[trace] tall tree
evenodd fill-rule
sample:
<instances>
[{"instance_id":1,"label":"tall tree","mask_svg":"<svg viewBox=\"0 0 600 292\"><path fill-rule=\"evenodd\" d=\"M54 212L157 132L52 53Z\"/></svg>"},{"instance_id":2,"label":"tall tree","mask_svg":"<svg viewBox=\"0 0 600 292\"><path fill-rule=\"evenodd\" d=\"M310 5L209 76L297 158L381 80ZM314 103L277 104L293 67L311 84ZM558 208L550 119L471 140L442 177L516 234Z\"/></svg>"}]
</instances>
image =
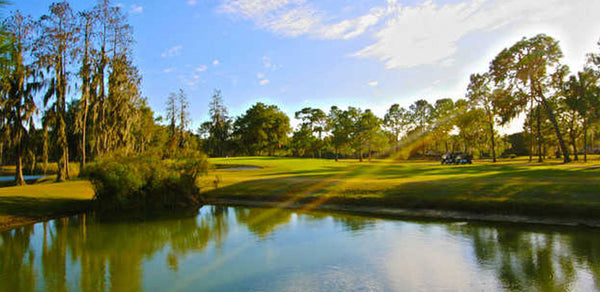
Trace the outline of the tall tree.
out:
<instances>
[{"instance_id":1,"label":"tall tree","mask_svg":"<svg viewBox=\"0 0 600 292\"><path fill-rule=\"evenodd\" d=\"M234 134L246 152L251 155L260 155L266 151L268 155L274 155L276 150L281 147L283 143L287 140L287 135L290 130L289 121L289 117L276 106L272 105L266 105L259 102L254 105L235 121L234 126Z\"/></svg>"},{"instance_id":2,"label":"tall tree","mask_svg":"<svg viewBox=\"0 0 600 292\"><path fill-rule=\"evenodd\" d=\"M227 152L231 129L231 120L228 114L228 112L223 101L221 90L214 90L211 101L209 104L209 108L210 120L206 126L208 137L208 143L209 149L213 156L221 157L225 156Z\"/></svg>"},{"instance_id":3,"label":"tall tree","mask_svg":"<svg viewBox=\"0 0 600 292\"><path fill-rule=\"evenodd\" d=\"M9 137L14 149L16 162L15 182L18 186L25 184L23 173L23 157L26 151L27 143L30 134L30 130L34 129L33 124L34 115L37 110L34 98L34 94L41 89L42 83L35 79L39 79L38 73L32 65L26 64L25 57L30 51L32 43L32 36L34 25L32 20L22 15L18 11L9 18L4 21L3 26L6 29L11 45L9 49L8 64L8 74L2 78L1 107L5 130Z\"/></svg>"},{"instance_id":4,"label":"tall tree","mask_svg":"<svg viewBox=\"0 0 600 292\"><path fill-rule=\"evenodd\" d=\"M565 163L570 161L569 151L563 139L562 134L553 110L548 101L548 96L554 94L558 91L554 76L566 70L559 62L563 55L557 41L546 35L540 34L529 39L525 38L515 44L511 47L503 50L492 62L490 66L490 72L497 86L510 92L514 98L513 108L524 110L530 100L543 106L554 128L563 156Z\"/></svg>"},{"instance_id":5,"label":"tall tree","mask_svg":"<svg viewBox=\"0 0 600 292\"><path fill-rule=\"evenodd\" d=\"M502 89L497 89L494 95L490 86L491 79L487 72L483 74L475 74L471 75L466 95L473 106L483 109L486 116L487 122L489 129L493 162L497 162L496 156L495 129L494 129L496 122L497 114L497 110L494 97L498 96L502 93Z\"/></svg>"},{"instance_id":6,"label":"tall tree","mask_svg":"<svg viewBox=\"0 0 600 292\"><path fill-rule=\"evenodd\" d=\"M597 118L596 109L600 103L598 92L599 92L598 80L600 76L590 66L574 75L570 76L568 80L564 85L565 103L570 110L571 117L570 130L571 141L577 161L576 132L577 124L581 123L584 140L583 145L584 159L587 163L587 140L589 124Z\"/></svg>"},{"instance_id":7,"label":"tall tree","mask_svg":"<svg viewBox=\"0 0 600 292\"><path fill-rule=\"evenodd\" d=\"M426 151L425 142L425 135L429 132L430 128L430 124L432 116L433 108L426 100L421 99L414 102L414 103L409 106L409 114L411 121L414 126L413 132L415 133L417 137L421 139L422 149L422 153L424 157Z\"/></svg>"},{"instance_id":8,"label":"tall tree","mask_svg":"<svg viewBox=\"0 0 600 292\"><path fill-rule=\"evenodd\" d=\"M70 6L67 2L60 2L51 4L49 14L42 16L39 26L41 30L40 36L35 45L34 54L38 61L40 68L47 68L51 76L48 81L49 85L44 100L46 106L52 99L53 101L49 109L53 114L54 119L52 123L55 144L58 148L60 153L58 163L58 169L57 180L61 181L69 178L69 158L68 143L66 129L66 99L69 87L68 84L68 67L74 58L76 50L74 44L77 42L78 28L76 24L76 19Z\"/></svg>"},{"instance_id":9,"label":"tall tree","mask_svg":"<svg viewBox=\"0 0 600 292\"><path fill-rule=\"evenodd\" d=\"M306 107L299 111L295 112L295 118L302 121L302 126L310 130L317 135L318 141L317 150L319 159L322 155L321 151L323 146L322 143L322 134L325 130L327 126L327 116L321 109L315 108Z\"/></svg>"},{"instance_id":10,"label":"tall tree","mask_svg":"<svg viewBox=\"0 0 600 292\"><path fill-rule=\"evenodd\" d=\"M170 93L167 99L166 106L166 110L167 112L166 117L168 121L169 135L169 143L168 147L169 151L168 152L169 156L174 156L176 148L178 144L177 126L177 122L179 111L177 101L177 97L176 93Z\"/></svg>"},{"instance_id":11,"label":"tall tree","mask_svg":"<svg viewBox=\"0 0 600 292\"><path fill-rule=\"evenodd\" d=\"M178 93L179 113L179 148L185 148L187 141L186 136L187 132L187 128L190 122L189 113L189 104L186 93L181 88Z\"/></svg>"},{"instance_id":12,"label":"tall tree","mask_svg":"<svg viewBox=\"0 0 600 292\"><path fill-rule=\"evenodd\" d=\"M397 104L393 104L388 110L384 117L384 124L389 130L392 134L394 139L394 151L398 152L399 148L400 137L403 133L404 135L408 129L409 123L409 118L407 112L405 108L401 107Z\"/></svg>"},{"instance_id":13,"label":"tall tree","mask_svg":"<svg viewBox=\"0 0 600 292\"><path fill-rule=\"evenodd\" d=\"M83 11L78 14L80 19L82 36L81 53L81 67L79 71L79 76L81 79L81 95L80 102L82 107L80 113L77 124L77 128L81 134L80 149L81 149L80 166L81 170L85 167L86 159L86 137L88 115L91 101L94 99L95 91L92 85L92 64L94 28L96 18L93 12L87 11Z\"/></svg>"},{"instance_id":14,"label":"tall tree","mask_svg":"<svg viewBox=\"0 0 600 292\"><path fill-rule=\"evenodd\" d=\"M376 116L373 113L369 108L360 114L360 115L356 122L356 131L354 134L358 148L359 160L362 161L362 151L364 148L367 152L369 161L371 161L372 157L372 153L377 140L381 135L381 127L382 121Z\"/></svg>"}]
</instances>

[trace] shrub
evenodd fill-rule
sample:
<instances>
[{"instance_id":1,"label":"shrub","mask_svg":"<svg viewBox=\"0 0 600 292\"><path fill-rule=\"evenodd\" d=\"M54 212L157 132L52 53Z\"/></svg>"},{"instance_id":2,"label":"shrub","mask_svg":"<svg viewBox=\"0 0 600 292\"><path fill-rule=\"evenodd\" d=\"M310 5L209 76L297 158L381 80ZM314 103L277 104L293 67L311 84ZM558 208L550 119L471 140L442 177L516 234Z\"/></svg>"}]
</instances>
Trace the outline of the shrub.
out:
<instances>
[{"instance_id":1,"label":"shrub","mask_svg":"<svg viewBox=\"0 0 600 292\"><path fill-rule=\"evenodd\" d=\"M127 157L118 155L101 159L87 165L81 174L91 180L96 192L94 199L96 207L99 211L116 212L127 210L156 210L198 206L200 202L198 197L199 189L196 182L200 176L206 173L208 165L205 157L197 152L187 152L174 159L164 160L152 155Z\"/></svg>"}]
</instances>

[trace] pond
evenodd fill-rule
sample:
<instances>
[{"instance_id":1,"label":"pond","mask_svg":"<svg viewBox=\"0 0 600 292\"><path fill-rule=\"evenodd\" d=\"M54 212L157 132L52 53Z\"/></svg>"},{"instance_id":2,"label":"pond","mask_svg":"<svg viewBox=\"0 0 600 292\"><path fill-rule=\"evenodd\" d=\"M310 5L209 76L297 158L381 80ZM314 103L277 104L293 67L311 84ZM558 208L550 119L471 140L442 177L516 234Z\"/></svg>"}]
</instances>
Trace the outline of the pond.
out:
<instances>
[{"instance_id":1,"label":"pond","mask_svg":"<svg viewBox=\"0 0 600 292\"><path fill-rule=\"evenodd\" d=\"M23 176L25 180L36 180L44 177L44 175L25 175ZM12 175L10 176L0 176L0 182L3 182L14 181L15 177L16 176Z\"/></svg>"},{"instance_id":2,"label":"pond","mask_svg":"<svg viewBox=\"0 0 600 292\"><path fill-rule=\"evenodd\" d=\"M303 212L291 210L255 208L204 206L193 216L138 222L103 222L91 215L82 215L45 222L0 233L0 291L64 291L68 290L117 291L346 291L427 291L436 290L465 291L508 291L559 290L594 291L600 286L600 231L592 229L565 228L522 225L493 225L471 222L428 222L382 219L327 212Z\"/></svg>"}]
</instances>

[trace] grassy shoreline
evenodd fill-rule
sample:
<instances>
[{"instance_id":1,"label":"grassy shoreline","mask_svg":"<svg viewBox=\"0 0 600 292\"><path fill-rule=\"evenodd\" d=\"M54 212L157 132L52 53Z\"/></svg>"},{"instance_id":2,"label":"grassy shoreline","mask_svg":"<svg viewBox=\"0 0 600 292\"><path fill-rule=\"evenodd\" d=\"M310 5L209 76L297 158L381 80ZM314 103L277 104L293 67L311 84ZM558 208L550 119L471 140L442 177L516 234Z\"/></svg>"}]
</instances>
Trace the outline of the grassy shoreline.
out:
<instances>
[{"instance_id":1,"label":"grassy shoreline","mask_svg":"<svg viewBox=\"0 0 600 292\"><path fill-rule=\"evenodd\" d=\"M437 219L475 220L564 225L582 225L600 227L600 158L594 155L589 163L574 163L563 165L557 160L540 164L527 162L525 158L501 161L495 164L485 161L476 161L473 165L457 166L443 166L431 161L403 161L377 160L361 163L353 160L337 161L316 159L261 157L215 158L209 160L215 167L200 181L201 189L200 196L204 198L206 203L293 208L307 210L319 209L344 211L396 217L421 217ZM0 187L0 231L57 217L84 212L89 208L94 192L90 183L82 180L63 183L53 183L47 178L32 185L21 187Z\"/></svg>"},{"instance_id":2,"label":"grassy shoreline","mask_svg":"<svg viewBox=\"0 0 600 292\"><path fill-rule=\"evenodd\" d=\"M411 214L430 214L432 210L443 213L458 212L461 217L491 218L513 220L507 217L520 217L519 221L552 220L576 224L595 225L600 219L600 163L595 156L591 162L562 165L558 160L541 164L528 162L524 159L504 160L495 164L485 161L476 161L474 165L456 166L441 166L438 162L420 161L399 162L386 160L377 160L370 163L359 163L355 161L342 161L337 163L329 160L281 158L243 158L211 159L212 164L257 166L261 168L239 170L223 168L213 170L206 180L203 194L209 202L261 202L267 205L300 205L307 209L322 208L353 208L357 210L363 208L409 210ZM438 213L437 218L451 215Z\"/></svg>"},{"instance_id":3,"label":"grassy shoreline","mask_svg":"<svg viewBox=\"0 0 600 292\"><path fill-rule=\"evenodd\" d=\"M57 183L47 181L32 185L4 187L0 188L0 231L12 229L17 227L60 217L82 213L89 210L94 193L92 186L88 181L80 180L76 180L67 182Z\"/></svg>"}]
</instances>

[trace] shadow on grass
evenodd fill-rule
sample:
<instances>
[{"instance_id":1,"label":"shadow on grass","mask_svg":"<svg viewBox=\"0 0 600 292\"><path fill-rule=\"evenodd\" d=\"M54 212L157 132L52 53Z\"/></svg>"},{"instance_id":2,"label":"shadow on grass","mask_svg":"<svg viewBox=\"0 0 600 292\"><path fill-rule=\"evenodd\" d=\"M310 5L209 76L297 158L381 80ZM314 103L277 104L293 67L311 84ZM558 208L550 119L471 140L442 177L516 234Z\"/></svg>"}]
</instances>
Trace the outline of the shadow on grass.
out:
<instances>
[{"instance_id":1,"label":"shadow on grass","mask_svg":"<svg viewBox=\"0 0 600 292\"><path fill-rule=\"evenodd\" d=\"M32 218L40 218L61 215L80 213L90 209L91 203L89 200L59 199L49 199L25 197L0 197L0 214L6 215L17 216Z\"/></svg>"},{"instance_id":2,"label":"shadow on grass","mask_svg":"<svg viewBox=\"0 0 600 292\"><path fill-rule=\"evenodd\" d=\"M599 171L579 171L572 168L534 168L523 166L470 166L447 169L442 167L426 166L417 168L400 165L390 165L374 169L359 165L340 171L317 175L301 175L285 177L249 180L203 193L207 197L211 198L282 202L292 200L299 203L323 202L329 204L417 209L434 209L456 211L464 211L483 214L544 216L551 217L600 218L600 185L598 181ZM376 185L357 186L355 181L351 188L344 188L332 193L331 188L351 178L360 176L382 178L410 177L427 175L432 177L424 181L412 182L390 181ZM480 174L455 178L442 177L451 174Z\"/></svg>"}]
</instances>

